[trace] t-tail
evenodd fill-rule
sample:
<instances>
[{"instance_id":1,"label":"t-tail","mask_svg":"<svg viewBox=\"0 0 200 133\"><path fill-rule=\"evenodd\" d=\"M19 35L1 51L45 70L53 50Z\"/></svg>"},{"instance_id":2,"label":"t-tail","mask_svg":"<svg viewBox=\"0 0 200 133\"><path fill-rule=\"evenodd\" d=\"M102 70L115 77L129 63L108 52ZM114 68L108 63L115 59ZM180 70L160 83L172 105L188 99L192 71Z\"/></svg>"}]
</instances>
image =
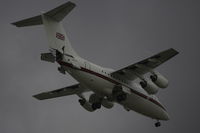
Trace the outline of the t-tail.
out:
<instances>
[{"instance_id":1,"label":"t-tail","mask_svg":"<svg viewBox=\"0 0 200 133\"><path fill-rule=\"evenodd\" d=\"M68 2L64 4L47 12L43 13L40 15L26 19L17 22L11 23L14 25L18 27L24 27L38 25L44 25L47 36L49 43L50 50L53 49L58 51L69 55L78 56L76 52L73 49L69 41L65 31L62 24L62 21L66 15L68 15L71 10L76 6L75 4L71 2Z\"/></svg>"}]
</instances>

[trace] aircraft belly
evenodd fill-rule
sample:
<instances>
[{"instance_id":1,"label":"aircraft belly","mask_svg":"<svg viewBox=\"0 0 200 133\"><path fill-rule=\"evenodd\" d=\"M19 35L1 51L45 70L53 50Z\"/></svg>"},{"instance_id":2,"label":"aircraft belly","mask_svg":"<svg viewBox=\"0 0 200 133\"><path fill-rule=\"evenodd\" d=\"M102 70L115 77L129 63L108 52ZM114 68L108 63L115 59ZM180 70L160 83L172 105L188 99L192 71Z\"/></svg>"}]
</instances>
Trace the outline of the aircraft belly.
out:
<instances>
[{"instance_id":1,"label":"aircraft belly","mask_svg":"<svg viewBox=\"0 0 200 133\"><path fill-rule=\"evenodd\" d=\"M126 107L132 110L147 116L153 118L153 119L162 120L168 120L169 118L168 113L163 109L157 105L153 103L147 99L145 99L137 95L132 93L133 94L131 94L127 96L127 100L125 102L121 103Z\"/></svg>"},{"instance_id":2,"label":"aircraft belly","mask_svg":"<svg viewBox=\"0 0 200 133\"><path fill-rule=\"evenodd\" d=\"M84 84L85 85L94 92L98 94L107 95L111 92L113 87L114 87L114 84L102 78L97 76L83 71L79 71L71 69L69 73L79 82Z\"/></svg>"},{"instance_id":3,"label":"aircraft belly","mask_svg":"<svg viewBox=\"0 0 200 133\"><path fill-rule=\"evenodd\" d=\"M166 111L162 108L151 101L150 100L133 93L129 93L127 96L127 100L123 102L119 103L122 105L126 108L130 109L139 113L145 115L154 119L163 120L168 120L169 118L169 117ZM111 82L104 79L95 75L79 70L75 70L71 68L68 68L67 70L69 74L73 77L79 82L87 87L92 91L100 95L107 95L109 96L112 92L112 88L114 88L115 84L111 83Z\"/></svg>"}]
</instances>

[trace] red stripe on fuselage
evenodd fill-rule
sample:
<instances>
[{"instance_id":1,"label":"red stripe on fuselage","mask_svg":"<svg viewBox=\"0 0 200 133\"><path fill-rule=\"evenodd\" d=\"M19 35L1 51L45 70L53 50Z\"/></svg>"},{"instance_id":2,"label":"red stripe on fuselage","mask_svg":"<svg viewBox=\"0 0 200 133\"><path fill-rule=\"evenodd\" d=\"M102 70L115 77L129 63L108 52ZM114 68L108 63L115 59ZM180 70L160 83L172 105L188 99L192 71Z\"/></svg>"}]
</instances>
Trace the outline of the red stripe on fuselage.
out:
<instances>
[{"instance_id":1,"label":"red stripe on fuselage","mask_svg":"<svg viewBox=\"0 0 200 133\"><path fill-rule=\"evenodd\" d=\"M66 62L58 61L59 64L62 65L73 68L74 69L83 71L94 75L104 79L113 83L117 85L122 84L108 77L106 77L106 76L96 72L90 70L85 68L81 67L81 69L76 69L78 68L73 67L73 65ZM124 85L125 86L129 88L131 92L135 94L148 100L157 105L163 109L166 110L160 103L152 98L149 97L139 92L134 90L128 86Z\"/></svg>"}]
</instances>

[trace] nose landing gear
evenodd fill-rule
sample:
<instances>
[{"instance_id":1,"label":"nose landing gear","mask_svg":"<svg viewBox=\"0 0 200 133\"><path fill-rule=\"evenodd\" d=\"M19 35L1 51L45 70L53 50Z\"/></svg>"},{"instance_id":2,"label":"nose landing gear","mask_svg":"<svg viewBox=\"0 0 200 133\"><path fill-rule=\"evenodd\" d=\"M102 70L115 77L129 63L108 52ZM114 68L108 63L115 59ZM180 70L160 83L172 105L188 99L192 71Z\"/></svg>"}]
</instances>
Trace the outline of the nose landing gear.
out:
<instances>
[{"instance_id":1,"label":"nose landing gear","mask_svg":"<svg viewBox=\"0 0 200 133\"><path fill-rule=\"evenodd\" d=\"M158 120L155 124L155 127L160 127L161 125L161 124Z\"/></svg>"}]
</instances>

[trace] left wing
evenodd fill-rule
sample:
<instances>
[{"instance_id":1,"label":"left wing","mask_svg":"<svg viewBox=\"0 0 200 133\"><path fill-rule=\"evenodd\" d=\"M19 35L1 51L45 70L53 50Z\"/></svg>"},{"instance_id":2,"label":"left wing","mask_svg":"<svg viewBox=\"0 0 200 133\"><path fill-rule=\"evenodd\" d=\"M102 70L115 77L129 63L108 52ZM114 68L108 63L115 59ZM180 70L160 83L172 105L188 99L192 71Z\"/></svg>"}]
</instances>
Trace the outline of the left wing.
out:
<instances>
[{"instance_id":1,"label":"left wing","mask_svg":"<svg viewBox=\"0 0 200 133\"><path fill-rule=\"evenodd\" d=\"M149 72L153 69L157 67L171 58L178 54L178 52L172 48L169 49L164 51L163 51L153 56L141 61L129 66L119 70L112 73L110 74L117 77L121 77L128 80L133 80L137 78L138 76L143 75Z\"/></svg>"},{"instance_id":2,"label":"left wing","mask_svg":"<svg viewBox=\"0 0 200 133\"><path fill-rule=\"evenodd\" d=\"M80 84L77 84L70 86L55 90L41 93L33 96L34 97L39 100L49 99L58 97L71 95L78 94L85 92L87 92L90 90L83 88Z\"/></svg>"}]
</instances>

